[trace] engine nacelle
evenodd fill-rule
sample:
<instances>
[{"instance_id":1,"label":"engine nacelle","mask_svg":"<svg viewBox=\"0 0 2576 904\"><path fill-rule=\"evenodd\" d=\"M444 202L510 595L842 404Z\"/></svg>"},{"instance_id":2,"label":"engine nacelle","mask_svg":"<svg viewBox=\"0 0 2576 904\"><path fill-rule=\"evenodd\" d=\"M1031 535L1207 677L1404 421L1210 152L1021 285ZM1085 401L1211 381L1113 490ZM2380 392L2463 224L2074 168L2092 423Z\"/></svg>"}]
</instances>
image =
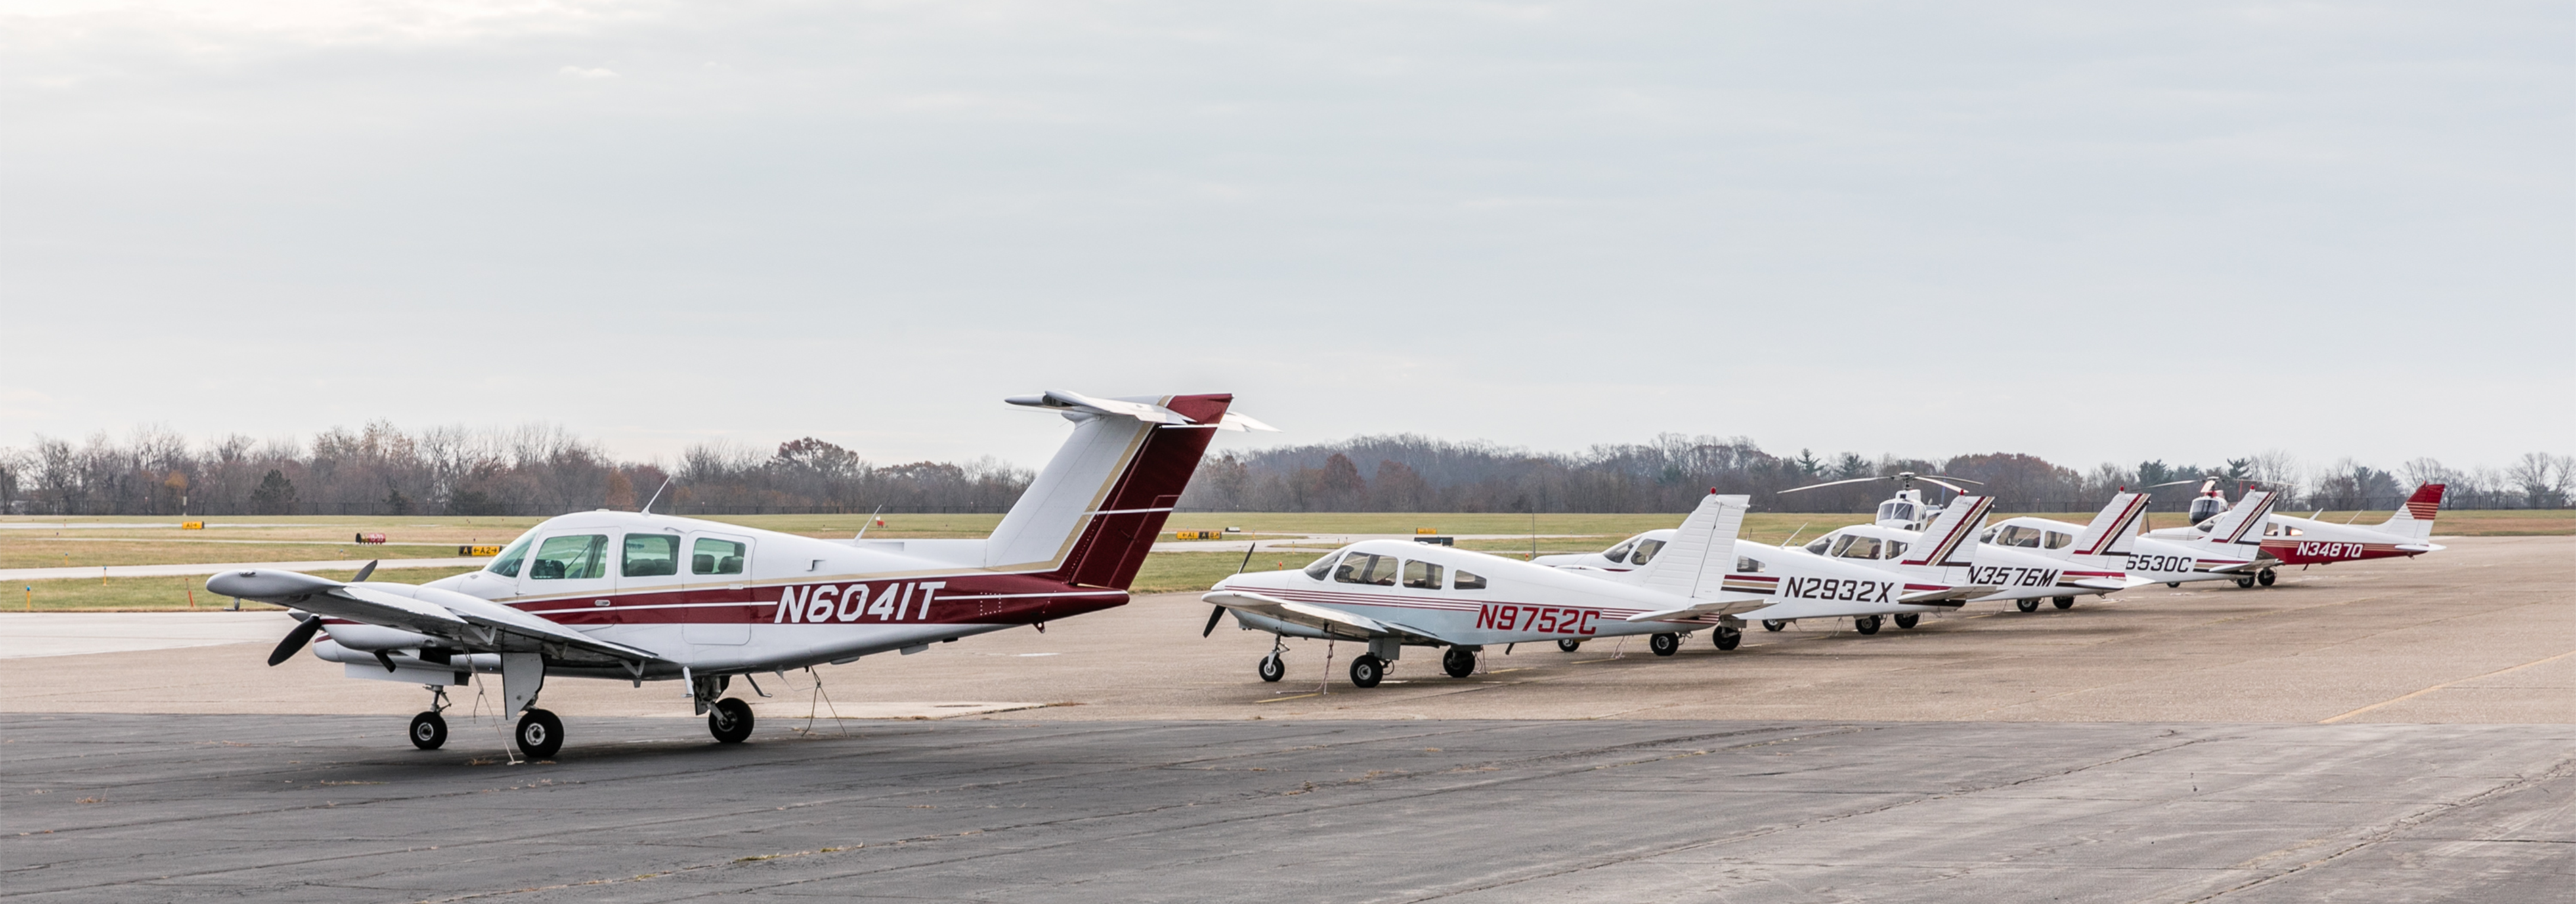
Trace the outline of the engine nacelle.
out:
<instances>
[{"instance_id":1,"label":"engine nacelle","mask_svg":"<svg viewBox=\"0 0 2576 904\"><path fill-rule=\"evenodd\" d=\"M324 630L330 641L352 650L372 652L377 650L414 649L437 643L433 638L419 633L392 628L354 623L327 625Z\"/></svg>"}]
</instances>

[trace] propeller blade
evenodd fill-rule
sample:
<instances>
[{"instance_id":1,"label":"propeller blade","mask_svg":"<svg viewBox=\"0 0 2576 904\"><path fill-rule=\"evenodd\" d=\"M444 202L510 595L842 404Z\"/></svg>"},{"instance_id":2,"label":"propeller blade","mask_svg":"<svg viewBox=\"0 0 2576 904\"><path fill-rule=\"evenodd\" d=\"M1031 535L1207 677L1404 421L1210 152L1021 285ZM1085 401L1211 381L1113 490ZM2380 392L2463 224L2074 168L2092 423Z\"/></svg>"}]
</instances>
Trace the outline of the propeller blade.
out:
<instances>
[{"instance_id":1,"label":"propeller blade","mask_svg":"<svg viewBox=\"0 0 2576 904\"><path fill-rule=\"evenodd\" d=\"M1893 479L1889 477L1865 477L1859 478L1847 479L1792 488L1778 491L1782 493L1796 492L1847 484Z\"/></svg>"},{"instance_id":2,"label":"propeller blade","mask_svg":"<svg viewBox=\"0 0 2576 904\"><path fill-rule=\"evenodd\" d=\"M1226 611L1223 606L1212 607L1211 615L1202 633L1203 638L1210 636Z\"/></svg>"},{"instance_id":3,"label":"propeller blade","mask_svg":"<svg viewBox=\"0 0 2576 904\"><path fill-rule=\"evenodd\" d=\"M282 663L293 656L297 651L307 644L323 625L319 616L308 616L286 635L269 656L266 664L273 667Z\"/></svg>"},{"instance_id":4,"label":"propeller blade","mask_svg":"<svg viewBox=\"0 0 2576 904\"><path fill-rule=\"evenodd\" d=\"M372 560L356 572L354 576L350 579L350 583L359 583L367 581L381 560Z\"/></svg>"}]
</instances>

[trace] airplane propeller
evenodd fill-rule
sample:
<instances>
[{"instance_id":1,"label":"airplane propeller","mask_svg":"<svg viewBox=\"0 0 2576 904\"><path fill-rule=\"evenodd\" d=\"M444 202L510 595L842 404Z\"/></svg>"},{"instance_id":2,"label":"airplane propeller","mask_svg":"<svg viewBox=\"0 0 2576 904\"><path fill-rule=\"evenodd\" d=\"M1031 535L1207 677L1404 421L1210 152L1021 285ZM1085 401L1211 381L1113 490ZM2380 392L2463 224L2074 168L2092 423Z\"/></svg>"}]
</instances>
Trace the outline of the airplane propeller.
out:
<instances>
[{"instance_id":1,"label":"airplane propeller","mask_svg":"<svg viewBox=\"0 0 2576 904\"><path fill-rule=\"evenodd\" d=\"M1213 630L1218 626L1226 610L1223 606L1212 606L1212 612L1202 632L1203 639L1212 635ZM1237 574L1241 574L1248 566L1250 560L1257 548L1257 542L1248 546L1246 555L1243 561L1239 566Z\"/></svg>"},{"instance_id":2,"label":"airplane propeller","mask_svg":"<svg viewBox=\"0 0 2576 904\"><path fill-rule=\"evenodd\" d=\"M1886 480L1900 480L1900 490L1911 488L1914 481L1920 480L1959 493L1968 493L1968 489L1946 482L1952 480L1983 486L1983 482L1970 479L1946 476L1923 475L1912 472L1899 472L1899 474L1847 479L1793 488L1779 491L1783 493L1795 492L1840 485Z\"/></svg>"},{"instance_id":3,"label":"airplane propeller","mask_svg":"<svg viewBox=\"0 0 2576 904\"><path fill-rule=\"evenodd\" d=\"M306 615L299 621L298 625L287 634L267 658L267 665L274 667L289 659L300 649L306 645L323 626L322 619L317 615Z\"/></svg>"}]
</instances>

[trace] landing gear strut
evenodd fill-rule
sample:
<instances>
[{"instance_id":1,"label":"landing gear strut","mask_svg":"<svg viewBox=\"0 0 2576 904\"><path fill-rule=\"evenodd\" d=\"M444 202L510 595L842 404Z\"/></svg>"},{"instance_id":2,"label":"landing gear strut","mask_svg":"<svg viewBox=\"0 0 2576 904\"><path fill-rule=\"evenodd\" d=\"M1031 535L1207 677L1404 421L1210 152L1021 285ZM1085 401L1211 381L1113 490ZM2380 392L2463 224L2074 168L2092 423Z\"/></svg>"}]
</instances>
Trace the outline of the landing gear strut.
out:
<instances>
[{"instance_id":1,"label":"landing gear strut","mask_svg":"<svg viewBox=\"0 0 2576 904\"><path fill-rule=\"evenodd\" d=\"M1680 639L1678 634L1668 632L1651 635L1649 641L1650 650L1657 656L1672 656L1677 652L1680 646Z\"/></svg>"},{"instance_id":2,"label":"landing gear strut","mask_svg":"<svg viewBox=\"0 0 2576 904\"><path fill-rule=\"evenodd\" d=\"M435 750L442 746L448 735L448 729L441 712L448 706L443 686L430 685L433 697L431 709L415 716L409 725L408 736L418 749Z\"/></svg>"},{"instance_id":3,"label":"landing gear strut","mask_svg":"<svg viewBox=\"0 0 2576 904\"><path fill-rule=\"evenodd\" d=\"M1465 678L1473 674L1476 664L1476 650L1453 646L1443 653L1442 661L1444 672L1454 678Z\"/></svg>"},{"instance_id":4,"label":"landing gear strut","mask_svg":"<svg viewBox=\"0 0 2576 904\"><path fill-rule=\"evenodd\" d=\"M1901 629L1914 629L1919 622L1920 613L1899 613L1892 616L1896 626Z\"/></svg>"},{"instance_id":5,"label":"landing gear strut","mask_svg":"<svg viewBox=\"0 0 2576 904\"><path fill-rule=\"evenodd\" d=\"M542 709L528 709L517 724L515 740L520 752L532 759L548 759L558 752L563 742L563 727L559 719L549 711Z\"/></svg>"},{"instance_id":6,"label":"landing gear strut","mask_svg":"<svg viewBox=\"0 0 2576 904\"><path fill-rule=\"evenodd\" d=\"M1855 631L1864 635L1872 635L1878 632L1881 626L1881 615L1869 615L1856 618L1854 622Z\"/></svg>"},{"instance_id":7,"label":"landing gear strut","mask_svg":"<svg viewBox=\"0 0 2576 904\"><path fill-rule=\"evenodd\" d=\"M1264 682L1275 682L1281 681L1285 674L1284 663L1279 652L1275 650L1260 660L1257 666L1257 673Z\"/></svg>"},{"instance_id":8,"label":"landing gear strut","mask_svg":"<svg viewBox=\"0 0 2576 904\"><path fill-rule=\"evenodd\" d=\"M1361 654L1352 660L1349 671L1350 678L1354 686L1361 688L1372 688L1378 686L1384 677L1385 661L1372 654Z\"/></svg>"},{"instance_id":9,"label":"landing gear strut","mask_svg":"<svg viewBox=\"0 0 2576 904\"><path fill-rule=\"evenodd\" d=\"M2054 597L2051 601L2055 608L2062 610L2070 609L2076 603L2076 598L2071 596Z\"/></svg>"},{"instance_id":10,"label":"landing gear strut","mask_svg":"<svg viewBox=\"0 0 2576 904\"><path fill-rule=\"evenodd\" d=\"M725 698L715 702L711 707L708 716L709 729L715 740L724 744L740 744L751 735L754 723L754 715L748 703L738 698Z\"/></svg>"}]
</instances>

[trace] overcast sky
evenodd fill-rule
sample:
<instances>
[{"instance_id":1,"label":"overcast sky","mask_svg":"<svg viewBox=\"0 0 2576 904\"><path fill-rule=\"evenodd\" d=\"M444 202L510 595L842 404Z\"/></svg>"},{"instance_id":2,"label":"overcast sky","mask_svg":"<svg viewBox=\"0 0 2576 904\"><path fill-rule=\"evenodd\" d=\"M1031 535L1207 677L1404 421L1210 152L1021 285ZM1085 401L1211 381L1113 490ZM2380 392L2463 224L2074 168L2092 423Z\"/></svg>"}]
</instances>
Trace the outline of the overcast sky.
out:
<instances>
[{"instance_id":1,"label":"overcast sky","mask_svg":"<svg viewBox=\"0 0 2576 904\"><path fill-rule=\"evenodd\" d=\"M2576 452L2575 5L2529 4L1602 3L78 2L7 0L0 27L0 446L158 422L189 434L299 435L384 417L403 425L556 423L638 458L721 438L757 447L815 434L880 460L985 456L1041 464L1065 426L997 399L1053 387L1104 395L1223 391L1286 432L1227 443L1311 442L1397 431L1565 450L1674 432L1747 435L1771 449L1923 455L2022 450L2065 463L2214 460L2275 448L2308 458L2501 464L2524 451Z\"/></svg>"}]
</instances>

